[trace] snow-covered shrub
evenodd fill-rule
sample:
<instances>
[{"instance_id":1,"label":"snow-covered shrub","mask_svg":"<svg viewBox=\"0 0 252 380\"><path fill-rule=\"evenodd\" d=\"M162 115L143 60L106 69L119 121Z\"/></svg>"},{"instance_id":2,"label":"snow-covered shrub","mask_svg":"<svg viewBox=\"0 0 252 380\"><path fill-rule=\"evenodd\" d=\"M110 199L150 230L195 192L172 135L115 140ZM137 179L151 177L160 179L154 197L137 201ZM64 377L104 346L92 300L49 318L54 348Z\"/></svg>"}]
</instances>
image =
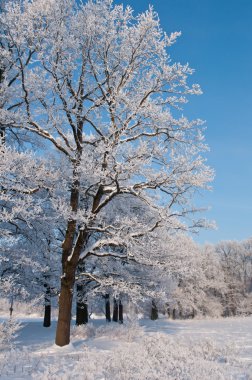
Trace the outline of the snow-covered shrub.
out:
<instances>
[{"instance_id":1,"label":"snow-covered shrub","mask_svg":"<svg viewBox=\"0 0 252 380\"><path fill-rule=\"evenodd\" d=\"M75 325L72 329L71 334L73 338L84 339L89 339L95 336L96 332L95 326L91 323L90 323L82 325L76 326Z\"/></svg>"},{"instance_id":2,"label":"snow-covered shrub","mask_svg":"<svg viewBox=\"0 0 252 380\"><path fill-rule=\"evenodd\" d=\"M11 317L10 319L1 323L0 324L0 349L8 348L9 347L13 347L14 343L15 340L18 335L18 331L22 328L20 323L15 320Z\"/></svg>"},{"instance_id":3,"label":"snow-covered shrub","mask_svg":"<svg viewBox=\"0 0 252 380\"><path fill-rule=\"evenodd\" d=\"M104 351L98 353L96 350L85 347L82 347L82 356L76 356L69 354L63 356L53 357L40 363L40 364L32 374L32 379L37 380L70 380L74 379L81 380L104 380L103 371L103 366L107 359L108 353Z\"/></svg>"},{"instance_id":4,"label":"snow-covered shrub","mask_svg":"<svg viewBox=\"0 0 252 380\"><path fill-rule=\"evenodd\" d=\"M249 315L252 313L252 294L251 292L247 294L246 293L246 297L240 299L237 308L237 314L240 315L244 316Z\"/></svg>"},{"instance_id":5,"label":"snow-covered shrub","mask_svg":"<svg viewBox=\"0 0 252 380\"><path fill-rule=\"evenodd\" d=\"M121 325L119 324L109 324L101 326L96 330L96 332L95 336L98 337L104 337L104 336L110 339L111 340L117 340L127 342L131 342L143 336L144 334L144 328L140 326L137 322L135 322L130 323L125 323Z\"/></svg>"},{"instance_id":6,"label":"snow-covered shrub","mask_svg":"<svg viewBox=\"0 0 252 380\"><path fill-rule=\"evenodd\" d=\"M0 353L0 379L30 379L32 374L36 369L38 365L40 358L35 358L32 354L28 349L24 349L20 350L15 348L15 349L12 348Z\"/></svg>"},{"instance_id":7,"label":"snow-covered shrub","mask_svg":"<svg viewBox=\"0 0 252 380\"><path fill-rule=\"evenodd\" d=\"M71 334L73 338L82 339L98 338L105 337L110 340L116 340L126 342L131 342L138 338L142 337L144 334L144 328L139 325L138 322L134 322L128 323L127 322L121 325L112 323L100 326L96 328L91 322L85 325L75 326L72 328L72 332Z\"/></svg>"},{"instance_id":8,"label":"snow-covered shrub","mask_svg":"<svg viewBox=\"0 0 252 380\"><path fill-rule=\"evenodd\" d=\"M175 338L162 334L155 334L142 340L140 345L135 343L126 345L117 349L115 353L109 357L105 364L103 375L106 380L115 378L119 380L172 380L176 379L183 380L197 380L208 379L223 380L228 378L227 368L224 363L230 360L228 352L212 344L208 341L198 342L198 344L187 339Z\"/></svg>"},{"instance_id":9,"label":"snow-covered shrub","mask_svg":"<svg viewBox=\"0 0 252 380\"><path fill-rule=\"evenodd\" d=\"M186 337L173 336L159 333L152 333L154 334L132 342L119 341L118 344L112 346L108 343L109 350L97 350L92 347L83 347L82 354L75 355L67 354L68 355L47 359L41 363L34 374L34 379L39 380L69 380L73 379L78 380L172 380L203 380L212 379L216 380L239 379L249 379L242 364L235 359L236 354L232 347L217 344L210 340L191 340ZM102 330L107 334L111 328L108 326Z\"/></svg>"}]
</instances>

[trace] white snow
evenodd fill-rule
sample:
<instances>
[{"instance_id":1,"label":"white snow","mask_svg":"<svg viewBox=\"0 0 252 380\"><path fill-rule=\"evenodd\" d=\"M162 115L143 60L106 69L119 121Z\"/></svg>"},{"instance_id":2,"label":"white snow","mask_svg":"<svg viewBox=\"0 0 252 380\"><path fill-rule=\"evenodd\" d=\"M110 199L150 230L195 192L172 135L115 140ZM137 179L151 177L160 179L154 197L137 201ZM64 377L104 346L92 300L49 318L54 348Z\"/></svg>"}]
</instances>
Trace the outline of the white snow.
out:
<instances>
[{"instance_id":1,"label":"white snow","mask_svg":"<svg viewBox=\"0 0 252 380\"><path fill-rule=\"evenodd\" d=\"M173 321L162 318L156 321L142 320L138 322L121 325L113 323L107 324L101 319L95 319L89 324L83 327L73 328L72 335L72 343L66 347L60 348L54 344L56 322L52 321L52 325L49 329L42 326L42 319L36 318L20 319L24 326L20 333L15 350L0 351L0 380L15 379L50 379L111 380L146 380L150 379L163 380L230 380L247 380L252 379L252 317L246 318L209 319L201 320L179 320Z\"/></svg>"}]
</instances>

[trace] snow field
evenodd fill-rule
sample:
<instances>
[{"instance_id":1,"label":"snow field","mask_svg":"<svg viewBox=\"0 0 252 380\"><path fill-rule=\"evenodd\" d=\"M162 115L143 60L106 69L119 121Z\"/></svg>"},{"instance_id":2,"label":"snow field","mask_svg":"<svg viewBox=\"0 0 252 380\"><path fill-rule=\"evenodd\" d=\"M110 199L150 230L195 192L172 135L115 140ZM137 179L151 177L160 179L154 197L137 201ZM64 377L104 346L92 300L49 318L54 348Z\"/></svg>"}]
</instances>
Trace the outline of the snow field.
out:
<instances>
[{"instance_id":1,"label":"snow field","mask_svg":"<svg viewBox=\"0 0 252 380\"><path fill-rule=\"evenodd\" d=\"M88 325L72 329L72 343L62 349L54 345L55 321L49 329L43 329L41 320L35 319L26 320L18 338L19 342L14 350L5 350L0 353L0 379L72 380L169 380L252 380L252 331L251 327L252 317L248 318L234 318L226 319L170 321L166 319L161 319L155 322L147 320L119 325L113 323L105 324L104 320L94 320Z\"/></svg>"}]
</instances>

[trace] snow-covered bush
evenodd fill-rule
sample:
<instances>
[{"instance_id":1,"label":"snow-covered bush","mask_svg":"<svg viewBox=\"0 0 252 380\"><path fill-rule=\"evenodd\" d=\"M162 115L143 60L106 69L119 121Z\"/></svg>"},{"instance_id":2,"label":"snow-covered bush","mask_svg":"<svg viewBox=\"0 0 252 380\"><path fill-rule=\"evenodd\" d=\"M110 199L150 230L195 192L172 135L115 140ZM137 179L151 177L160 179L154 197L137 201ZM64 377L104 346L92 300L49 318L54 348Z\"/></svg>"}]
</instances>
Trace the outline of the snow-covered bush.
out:
<instances>
[{"instance_id":1,"label":"snow-covered bush","mask_svg":"<svg viewBox=\"0 0 252 380\"><path fill-rule=\"evenodd\" d=\"M232 347L219 345L209 339L205 340L191 340L187 338L158 333L133 342L120 342L120 345L113 346L113 350L99 350L89 347L83 347L82 356L76 356L72 355L71 361L68 353L68 357L58 357L57 360L50 358L51 361L43 364L43 368L40 366L34 375L34 379L39 380L58 380L59 378L63 380L69 380L73 378L77 380L172 380L203 380L210 379L219 380L236 379L241 378L248 379L242 364L235 359L236 353ZM110 327L106 327L103 329L109 331Z\"/></svg>"},{"instance_id":2,"label":"snow-covered bush","mask_svg":"<svg viewBox=\"0 0 252 380\"><path fill-rule=\"evenodd\" d=\"M15 340L18 335L18 331L22 328L20 323L15 320L11 317L10 319L1 323L0 324L0 349L4 349L9 347L13 347L14 343Z\"/></svg>"},{"instance_id":3,"label":"snow-covered bush","mask_svg":"<svg viewBox=\"0 0 252 380\"><path fill-rule=\"evenodd\" d=\"M94 337L95 335L95 327L92 323L88 323L83 325L75 326L72 329L71 334L73 338L82 339L89 339Z\"/></svg>"},{"instance_id":4,"label":"snow-covered bush","mask_svg":"<svg viewBox=\"0 0 252 380\"><path fill-rule=\"evenodd\" d=\"M134 344L129 344L117 350L114 355L110 357L105 366L104 375L104 379L116 378L122 380L128 380L132 379L143 380L157 379L169 380L180 379L186 380L219 379L228 379L227 369L223 363L229 362L234 363L234 356L230 347L221 347L208 340L198 341L200 342L191 341L186 338L176 338L163 334L156 334L147 337L141 341L140 345Z\"/></svg>"},{"instance_id":5,"label":"snow-covered bush","mask_svg":"<svg viewBox=\"0 0 252 380\"><path fill-rule=\"evenodd\" d=\"M119 324L116 325L112 324L100 326L96 331L96 337L100 337L105 336L111 340L115 340L127 342L131 342L143 336L144 334L144 328L142 327L137 323L126 323L121 325Z\"/></svg>"},{"instance_id":6,"label":"snow-covered bush","mask_svg":"<svg viewBox=\"0 0 252 380\"><path fill-rule=\"evenodd\" d=\"M74 326L72 330L72 337L76 339L83 339L98 338L105 337L110 340L116 340L126 342L131 342L138 338L142 337L144 334L144 328L140 326L137 322L127 323L127 322L121 325L112 323L100 326L96 328L92 323L85 324L87 325Z\"/></svg>"},{"instance_id":7,"label":"snow-covered bush","mask_svg":"<svg viewBox=\"0 0 252 380\"><path fill-rule=\"evenodd\" d=\"M12 349L0 353L0 378L7 379L21 379L31 378L31 373L33 373L39 362L39 359L34 357L31 352L26 349L19 350L12 347Z\"/></svg>"}]
</instances>

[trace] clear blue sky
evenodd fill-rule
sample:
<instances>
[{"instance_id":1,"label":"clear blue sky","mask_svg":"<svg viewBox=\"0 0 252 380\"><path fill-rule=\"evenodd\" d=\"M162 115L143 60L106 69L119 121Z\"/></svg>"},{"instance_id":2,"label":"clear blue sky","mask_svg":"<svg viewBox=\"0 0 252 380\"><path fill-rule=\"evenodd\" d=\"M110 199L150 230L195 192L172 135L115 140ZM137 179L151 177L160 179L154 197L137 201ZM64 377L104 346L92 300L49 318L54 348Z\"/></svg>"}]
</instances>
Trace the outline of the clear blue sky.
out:
<instances>
[{"instance_id":1,"label":"clear blue sky","mask_svg":"<svg viewBox=\"0 0 252 380\"><path fill-rule=\"evenodd\" d=\"M213 191L200 198L200 203L212 208L204 215L209 219L214 219L219 227L216 231L203 231L194 239L202 243L206 241L215 243L220 240L241 240L252 236L252 84L252 0L126 0L122 1L116 0L116 3L130 4L137 12L144 11L151 3L159 15L163 29L169 33L173 31L182 31L182 36L171 49L170 53L172 60L184 63L189 62L190 66L196 70L193 76L194 82L200 84L204 93L201 97L193 97L183 113L189 117L199 117L207 121L206 139L211 150L208 156L208 163L216 170L216 177L213 183Z\"/></svg>"}]
</instances>

